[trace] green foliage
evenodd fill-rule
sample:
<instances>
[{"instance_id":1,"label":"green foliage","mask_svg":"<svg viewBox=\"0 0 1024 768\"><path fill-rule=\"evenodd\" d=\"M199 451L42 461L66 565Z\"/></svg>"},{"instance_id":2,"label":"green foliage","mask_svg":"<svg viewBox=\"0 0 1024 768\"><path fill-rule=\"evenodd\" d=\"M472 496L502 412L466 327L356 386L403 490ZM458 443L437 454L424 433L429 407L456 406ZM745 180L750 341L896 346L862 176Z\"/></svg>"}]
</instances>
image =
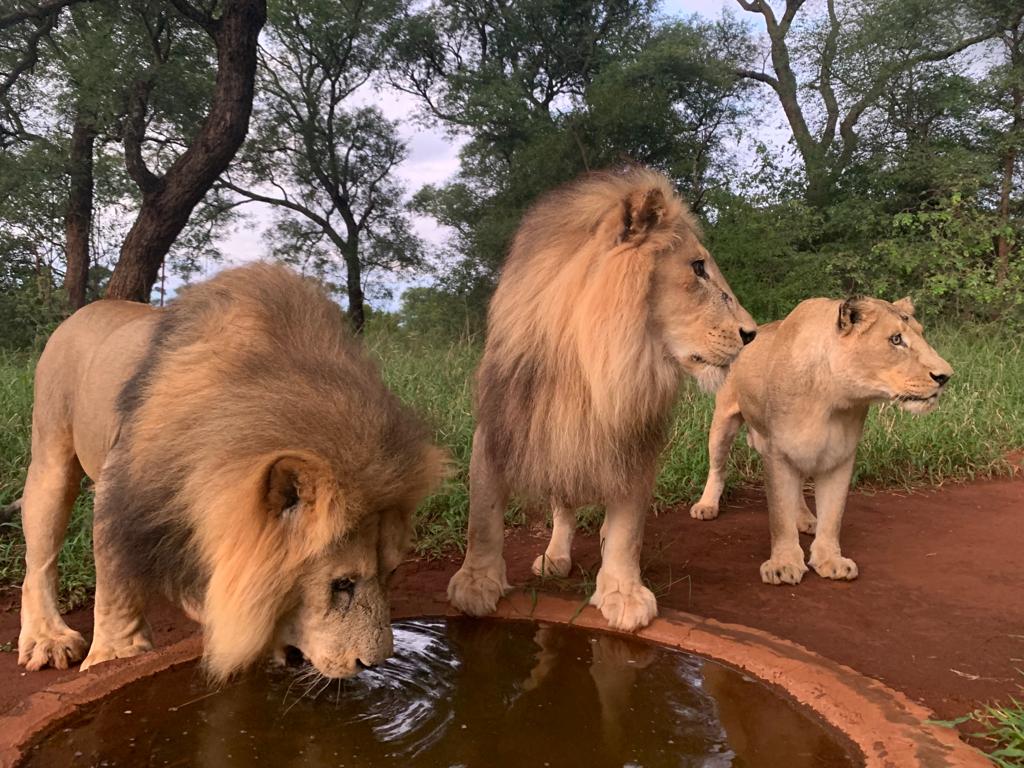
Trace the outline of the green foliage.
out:
<instances>
[{"instance_id":1,"label":"green foliage","mask_svg":"<svg viewBox=\"0 0 1024 768\"><path fill-rule=\"evenodd\" d=\"M649 0L592 0L583 4L532 0L510 9L484 2L460 3L436 2L396 23L390 67L392 82L421 98L426 117L469 139L461 151L461 172L446 184L425 186L414 199L417 210L434 216L456 232L450 254L455 265L446 276L445 284L463 292L485 291L493 279L523 212L540 194L586 171L635 161L661 169L673 177L699 207L709 188L722 183L723 141L742 113L741 86L730 73L732 65L747 52L745 33L733 22L702 23L695 20L657 24Z\"/></svg>"},{"instance_id":2,"label":"green foliage","mask_svg":"<svg viewBox=\"0 0 1024 768\"><path fill-rule=\"evenodd\" d=\"M435 340L452 340L482 333L485 318L480 310L483 301L467 295L457 295L434 286L417 286L403 292L399 316L402 328L410 335Z\"/></svg>"}]
</instances>

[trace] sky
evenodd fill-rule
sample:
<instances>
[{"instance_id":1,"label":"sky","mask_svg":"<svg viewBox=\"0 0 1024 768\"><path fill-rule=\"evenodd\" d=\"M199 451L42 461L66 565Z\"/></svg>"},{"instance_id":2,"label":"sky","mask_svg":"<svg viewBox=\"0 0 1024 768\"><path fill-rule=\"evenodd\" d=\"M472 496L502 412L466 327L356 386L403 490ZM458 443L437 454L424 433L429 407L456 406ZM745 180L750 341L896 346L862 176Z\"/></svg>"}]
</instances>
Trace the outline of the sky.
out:
<instances>
[{"instance_id":1,"label":"sky","mask_svg":"<svg viewBox=\"0 0 1024 768\"><path fill-rule=\"evenodd\" d=\"M412 119L418 107L415 97L390 89L363 92L362 101L378 105L387 117L398 122L400 135L408 144L409 156L396 170L396 175L411 195L427 183L440 184L456 174L460 139L449 137L441 127L427 127ZM223 263L209 263L204 271L206 276L225 266L269 256L267 245L262 241L262 234L272 218L271 206L252 202L242 208L245 218L217 242L224 256ZM724 8L743 14L734 0L669 0L661 5L663 15L672 17L696 14L710 18L719 18ZM416 233L430 246L442 246L448 233L430 217L415 216L413 222ZM396 284L394 292L398 296L403 286ZM172 280L171 291L178 286Z\"/></svg>"}]
</instances>

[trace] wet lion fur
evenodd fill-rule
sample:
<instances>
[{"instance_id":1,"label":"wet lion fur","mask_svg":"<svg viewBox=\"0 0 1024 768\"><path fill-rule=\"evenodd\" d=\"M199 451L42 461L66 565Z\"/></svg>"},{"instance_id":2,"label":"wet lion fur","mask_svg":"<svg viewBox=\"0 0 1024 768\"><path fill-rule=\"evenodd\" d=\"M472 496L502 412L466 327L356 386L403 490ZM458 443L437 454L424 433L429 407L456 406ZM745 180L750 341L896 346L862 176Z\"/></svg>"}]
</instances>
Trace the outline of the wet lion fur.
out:
<instances>
[{"instance_id":1,"label":"wet lion fur","mask_svg":"<svg viewBox=\"0 0 1024 768\"><path fill-rule=\"evenodd\" d=\"M277 265L257 264L220 273L209 281L186 289L159 317L147 355L116 401L121 433L104 469L96 519L119 573L198 608L204 625L206 662L215 677L223 677L249 664L268 649L275 629L306 566L335 542L348 536L366 517L389 515L393 524L381 528L408 545L413 510L443 475L443 452L431 445L425 427L385 386L377 368L349 332L343 312L314 284ZM282 454L315 471L277 489L271 465L281 466ZM299 498L275 498L275 493L299 495L314 502L314 511L300 522L278 512Z\"/></svg>"},{"instance_id":2,"label":"wet lion fur","mask_svg":"<svg viewBox=\"0 0 1024 768\"><path fill-rule=\"evenodd\" d=\"M539 499L553 498L569 506L622 497L638 475L648 474L665 442L666 426L682 373L664 347L652 325L651 303L657 286L657 259L686 242L699 243L699 224L663 175L639 167L589 174L541 198L525 216L513 242L488 313L488 339L478 373L476 409L489 460L519 493Z\"/></svg>"}]
</instances>

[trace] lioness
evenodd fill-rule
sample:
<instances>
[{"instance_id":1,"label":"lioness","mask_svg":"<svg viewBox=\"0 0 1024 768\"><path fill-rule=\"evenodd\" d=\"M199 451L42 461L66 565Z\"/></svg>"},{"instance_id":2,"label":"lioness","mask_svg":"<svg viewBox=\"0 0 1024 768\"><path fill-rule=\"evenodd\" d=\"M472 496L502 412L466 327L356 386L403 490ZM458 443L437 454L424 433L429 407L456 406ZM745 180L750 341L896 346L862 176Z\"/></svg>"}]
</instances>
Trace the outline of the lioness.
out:
<instances>
[{"instance_id":1,"label":"lioness","mask_svg":"<svg viewBox=\"0 0 1024 768\"><path fill-rule=\"evenodd\" d=\"M88 305L56 328L36 368L31 458L23 504L27 569L22 594L19 663L33 671L49 665L62 669L82 658L87 643L61 619L57 605L57 558L83 472L96 482L94 537L96 580L94 637L82 670L103 661L137 655L153 646L144 613L148 594L157 590L180 604L204 627L204 662L213 679L223 679L267 654L293 645L326 677L346 677L392 653L386 581L410 545L412 510L440 479L443 458L416 417L387 390L377 369L347 331L343 313L318 286L279 266L258 264L223 272L206 283L187 288L166 310L118 300Z\"/></svg>"},{"instance_id":2,"label":"lioness","mask_svg":"<svg viewBox=\"0 0 1024 768\"><path fill-rule=\"evenodd\" d=\"M552 502L555 529L547 552L538 559L542 573L568 573L575 506L604 502L603 559L592 600L614 628L629 630L648 624L657 611L654 594L642 584L639 562L645 516L655 479L657 458L665 442L667 421L684 372L712 387L720 380L742 346L754 338L757 325L736 300L713 258L701 244L697 223L665 177L650 170L632 168L618 172L592 173L544 197L527 213L516 235L489 308L486 348L477 373L476 425L470 465L470 508L467 551L463 565L450 581L447 595L454 606L471 615L489 614L509 587L503 556L503 514L511 492Z\"/></svg>"},{"instance_id":3,"label":"lioness","mask_svg":"<svg viewBox=\"0 0 1024 768\"><path fill-rule=\"evenodd\" d=\"M810 548L809 563L821 577L852 580L859 574L856 562L842 555L838 538L857 447L870 404L890 401L915 414L932 410L954 370L925 341L910 298L891 303L871 297L842 301L815 297L799 304L784 320L761 326L758 337L736 360L717 394L709 441L710 472L700 501L691 508L691 517L707 520L717 517L729 450L740 426L747 422L749 444L762 455L765 464L771 538L771 557L760 566L762 580L769 584L798 584L807 570L798 532L816 533ZM802 490L805 478L814 478L817 519L806 506Z\"/></svg>"}]
</instances>

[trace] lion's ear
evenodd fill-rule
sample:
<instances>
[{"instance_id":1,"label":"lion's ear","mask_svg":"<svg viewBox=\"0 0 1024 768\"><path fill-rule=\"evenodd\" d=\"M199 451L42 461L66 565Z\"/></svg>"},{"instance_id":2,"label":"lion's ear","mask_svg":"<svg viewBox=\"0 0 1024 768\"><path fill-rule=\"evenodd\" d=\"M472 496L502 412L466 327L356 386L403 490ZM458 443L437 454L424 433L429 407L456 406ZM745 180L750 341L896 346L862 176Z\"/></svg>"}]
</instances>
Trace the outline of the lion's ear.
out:
<instances>
[{"instance_id":1,"label":"lion's ear","mask_svg":"<svg viewBox=\"0 0 1024 768\"><path fill-rule=\"evenodd\" d=\"M846 333L861 320L861 313L856 304L856 300L851 298L846 300L840 305L837 320L837 327L841 333Z\"/></svg>"},{"instance_id":2,"label":"lion's ear","mask_svg":"<svg viewBox=\"0 0 1024 768\"><path fill-rule=\"evenodd\" d=\"M295 456L286 455L276 459L270 466L266 474L265 502L268 513L274 517L283 517L296 510L300 502L313 503L316 497L316 484L313 468L308 460Z\"/></svg>"},{"instance_id":3,"label":"lion's ear","mask_svg":"<svg viewBox=\"0 0 1024 768\"><path fill-rule=\"evenodd\" d=\"M624 201L623 228L622 240L626 241L636 239L641 239L658 227L664 218L666 211L666 201L661 189L653 188L643 192L638 192L631 195Z\"/></svg>"},{"instance_id":4,"label":"lion's ear","mask_svg":"<svg viewBox=\"0 0 1024 768\"><path fill-rule=\"evenodd\" d=\"M912 299L908 296L893 303L892 305L902 312L910 316L914 316L915 312L915 308Z\"/></svg>"}]
</instances>

